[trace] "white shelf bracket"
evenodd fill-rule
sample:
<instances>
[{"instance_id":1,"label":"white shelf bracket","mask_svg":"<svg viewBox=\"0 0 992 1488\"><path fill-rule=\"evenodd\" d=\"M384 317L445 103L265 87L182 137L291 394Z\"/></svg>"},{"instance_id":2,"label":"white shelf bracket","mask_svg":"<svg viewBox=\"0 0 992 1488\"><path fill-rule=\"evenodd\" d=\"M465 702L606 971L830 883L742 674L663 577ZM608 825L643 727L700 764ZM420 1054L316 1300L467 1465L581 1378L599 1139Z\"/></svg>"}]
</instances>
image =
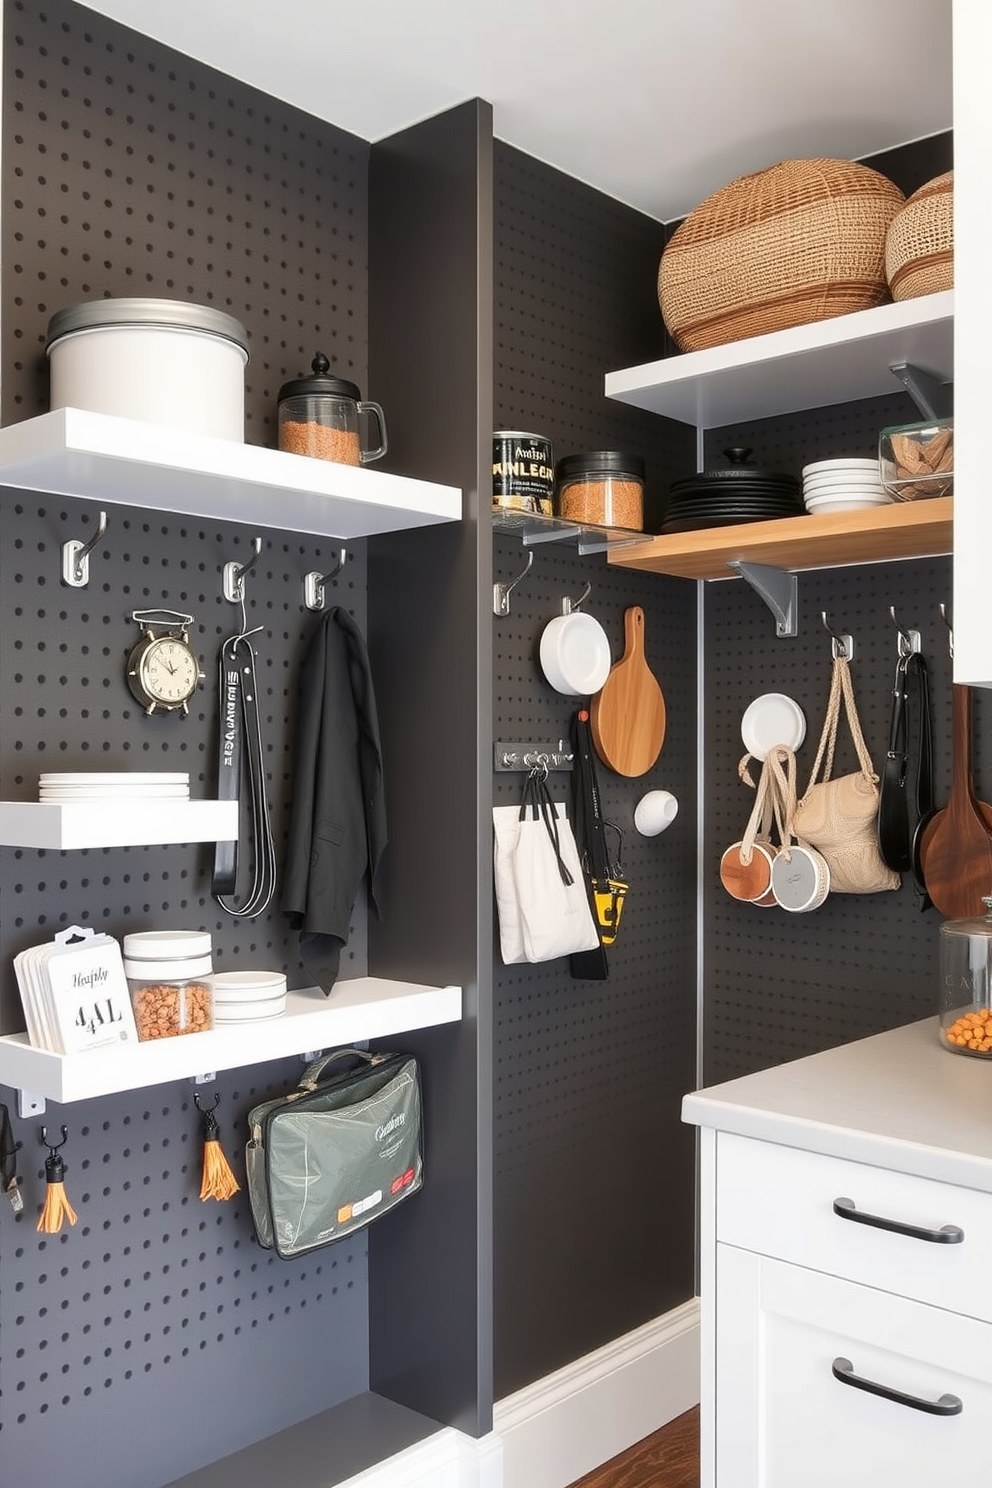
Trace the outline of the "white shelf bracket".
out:
<instances>
[{"instance_id":1,"label":"white shelf bracket","mask_svg":"<svg viewBox=\"0 0 992 1488\"><path fill-rule=\"evenodd\" d=\"M947 418L951 415L953 407L953 384L941 382L931 374L906 362L890 364L890 370L902 383L916 405L922 419L937 421Z\"/></svg>"},{"instance_id":2,"label":"white shelf bracket","mask_svg":"<svg viewBox=\"0 0 992 1488\"><path fill-rule=\"evenodd\" d=\"M733 559L728 566L740 574L766 604L776 620L776 635L781 638L797 636L798 631L797 619L798 603L798 581L796 575L770 566L755 564Z\"/></svg>"}]
</instances>

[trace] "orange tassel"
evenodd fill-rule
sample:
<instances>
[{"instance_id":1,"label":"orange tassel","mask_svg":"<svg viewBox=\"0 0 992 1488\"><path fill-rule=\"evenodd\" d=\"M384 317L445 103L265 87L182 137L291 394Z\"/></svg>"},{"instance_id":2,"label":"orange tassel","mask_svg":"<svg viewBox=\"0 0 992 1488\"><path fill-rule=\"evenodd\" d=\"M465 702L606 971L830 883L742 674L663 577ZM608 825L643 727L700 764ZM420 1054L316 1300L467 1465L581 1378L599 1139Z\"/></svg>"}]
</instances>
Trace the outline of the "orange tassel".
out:
<instances>
[{"instance_id":1,"label":"orange tassel","mask_svg":"<svg viewBox=\"0 0 992 1488\"><path fill-rule=\"evenodd\" d=\"M49 1146L49 1155L45 1162L46 1194L44 1206L36 1227L37 1232L53 1234L60 1233L64 1219L72 1226L77 1223L77 1216L70 1203L64 1189L65 1166L56 1147ZM61 1146L65 1141L68 1132L63 1125ZM46 1144L46 1128L42 1128L42 1142Z\"/></svg>"},{"instance_id":2,"label":"orange tassel","mask_svg":"<svg viewBox=\"0 0 992 1488\"><path fill-rule=\"evenodd\" d=\"M220 1144L218 1125L212 1109L205 1112L203 1126L204 1144L203 1170L200 1194L201 1201L211 1198L220 1201L228 1200L241 1190ZM198 1109L202 1109L195 1094L194 1101Z\"/></svg>"}]
</instances>

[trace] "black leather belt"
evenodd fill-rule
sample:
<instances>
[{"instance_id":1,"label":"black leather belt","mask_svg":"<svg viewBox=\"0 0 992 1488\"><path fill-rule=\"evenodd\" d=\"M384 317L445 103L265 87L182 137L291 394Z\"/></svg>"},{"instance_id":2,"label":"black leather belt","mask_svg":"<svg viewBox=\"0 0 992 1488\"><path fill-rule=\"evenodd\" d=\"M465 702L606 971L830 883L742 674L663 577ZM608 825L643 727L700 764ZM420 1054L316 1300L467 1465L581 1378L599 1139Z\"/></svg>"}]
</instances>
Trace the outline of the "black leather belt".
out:
<instances>
[{"instance_id":1,"label":"black leather belt","mask_svg":"<svg viewBox=\"0 0 992 1488\"><path fill-rule=\"evenodd\" d=\"M914 829L910 824L908 784L911 773L910 689L914 684L918 695L919 717L915 790L915 826L933 810L933 784L932 729L927 665L921 653L914 652L898 658L895 676L888 750L881 779L878 821L879 846L882 858L889 867L900 872L912 871L914 864L913 843Z\"/></svg>"},{"instance_id":2,"label":"black leather belt","mask_svg":"<svg viewBox=\"0 0 992 1488\"><path fill-rule=\"evenodd\" d=\"M255 917L271 903L276 881L276 863L265 785L265 766L258 711L254 651L244 632L223 642L219 665L220 722L218 756L218 799L239 802L239 838L216 842L212 891L220 907L233 917ZM247 817L251 847L252 875L251 885L240 904L233 902L237 889L241 819ZM242 781L247 784L247 809L241 809Z\"/></svg>"}]
</instances>

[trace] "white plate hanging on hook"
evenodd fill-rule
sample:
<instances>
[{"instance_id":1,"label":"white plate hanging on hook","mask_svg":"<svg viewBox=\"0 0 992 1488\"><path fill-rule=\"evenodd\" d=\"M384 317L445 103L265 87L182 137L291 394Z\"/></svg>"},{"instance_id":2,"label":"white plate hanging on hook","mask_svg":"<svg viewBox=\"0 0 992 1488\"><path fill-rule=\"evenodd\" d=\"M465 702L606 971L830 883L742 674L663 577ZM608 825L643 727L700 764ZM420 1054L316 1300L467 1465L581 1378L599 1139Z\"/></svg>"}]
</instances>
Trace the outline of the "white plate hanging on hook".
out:
<instances>
[{"instance_id":1,"label":"white plate hanging on hook","mask_svg":"<svg viewBox=\"0 0 992 1488\"><path fill-rule=\"evenodd\" d=\"M562 601L562 614L554 618L545 626L540 643L540 664L547 680L556 691L568 696L592 696L599 692L609 676L612 661L607 633L596 619L578 609L588 595L592 585L588 585L581 598L573 604L567 598Z\"/></svg>"},{"instance_id":2,"label":"white plate hanging on hook","mask_svg":"<svg viewBox=\"0 0 992 1488\"><path fill-rule=\"evenodd\" d=\"M806 718L800 706L790 697L776 692L758 696L746 709L741 721L741 735L745 747L754 758L763 761L768 751L780 744L794 752L802 745L806 731Z\"/></svg>"}]
</instances>

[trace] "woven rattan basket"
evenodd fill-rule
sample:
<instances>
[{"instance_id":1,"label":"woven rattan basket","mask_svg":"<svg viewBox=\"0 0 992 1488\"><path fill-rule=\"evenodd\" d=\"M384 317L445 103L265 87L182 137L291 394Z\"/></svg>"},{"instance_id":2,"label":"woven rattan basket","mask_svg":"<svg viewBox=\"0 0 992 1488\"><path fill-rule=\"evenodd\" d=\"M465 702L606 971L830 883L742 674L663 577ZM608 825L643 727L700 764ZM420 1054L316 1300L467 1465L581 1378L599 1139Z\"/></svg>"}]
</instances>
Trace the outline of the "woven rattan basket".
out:
<instances>
[{"instance_id":1,"label":"woven rattan basket","mask_svg":"<svg viewBox=\"0 0 992 1488\"><path fill-rule=\"evenodd\" d=\"M874 306L889 299L884 256L887 228L905 199L894 183L870 168L841 160L815 158L783 161L760 172L739 178L701 203L676 230L662 255L658 278L658 297L665 325L681 350L697 350Z\"/></svg>"},{"instance_id":2,"label":"woven rattan basket","mask_svg":"<svg viewBox=\"0 0 992 1488\"><path fill-rule=\"evenodd\" d=\"M948 289L953 286L953 172L948 172L933 179L913 193L893 219L887 233L885 253L886 274L893 299L899 301Z\"/></svg>"}]
</instances>

